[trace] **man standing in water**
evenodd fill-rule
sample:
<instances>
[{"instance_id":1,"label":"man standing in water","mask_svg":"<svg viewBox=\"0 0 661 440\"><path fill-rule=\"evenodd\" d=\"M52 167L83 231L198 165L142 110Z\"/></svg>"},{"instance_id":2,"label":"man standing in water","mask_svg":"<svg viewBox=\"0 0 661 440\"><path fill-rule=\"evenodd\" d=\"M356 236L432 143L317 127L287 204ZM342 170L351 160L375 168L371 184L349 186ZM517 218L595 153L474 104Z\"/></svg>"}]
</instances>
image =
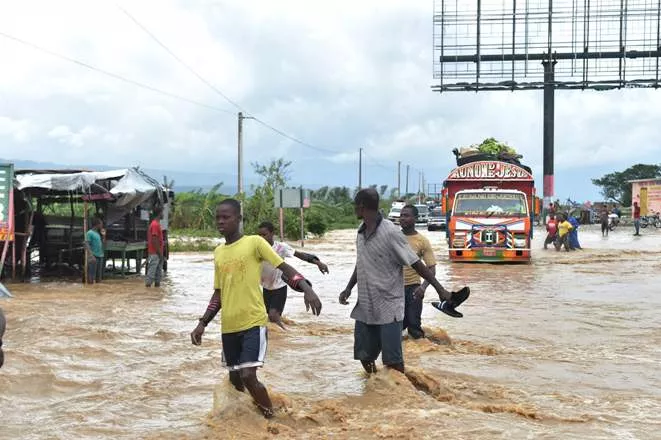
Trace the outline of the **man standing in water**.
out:
<instances>
[{"instance_id":1,"label":"man standing in water","mask_svg":"<svg viewBox=\"0 0 661 440\"><path fill-rule=\"evenodd\" d=\"M404 372L404 365L401 336L403 325L405 303L404 292L403 267L410 266L431 285L435 288L442 302L440 307L446 313L454 317L464 316L454 308L464 301L468 294L461 298L443 288L434 276L413 251L402 233L393 223L379 215L379 196L376 190L371 188L359 190L354 199L355 211L358 218L363 220L357 235L357 259L354 271L345 289L339 296L339 302L346 305L352 289L358 283L358 300L350 316L355 320L354 339L354 358L360 360L367 373L376 373L375 361L381 352L384 366Z\"/></svg>"},{"instance_id":2,"label":"man standing in water","mask_svg":"<svg viewBox=\"0 0 661 440\"><path fill-rule=\"evenodd\" d=\"M244 236L240 230L241 216L241 207L238 201L233 199L226 199L219 204L216 211L216 223L218 230L225 238L225 244L217 247L214 252L214 291L206 311L191 334L191 340L194 345L200 345L206 327L221 309L222 355L223 364L229 369L229 379L236 389L240 391L247 389L265 417L270 418L274 416L272 403L265 387L258 381L256 373L258 367L263 366L267 345L267 328L268 318L264 305L260 283L262 262L267 261L283 272L291 287L304 292L304 300L307 310L312 309L313 314L319 315L322 306L310 283L292 267L286 263L273 250L265 240L258 236Z\"/></svg>"},{"instance_id":3,"label":"man standing in water","mask_svg":"<svg viewBox=\"0 0 661 440\"><path fill-rule=\"evenodd\" d=\"M2 348L2 339L4 335L6 326L6 320L4 315L2 309L0 309L0 366L1 368L4 362L4 354Z\"/></svg>"},{"instance_id":4,"label":"man standing in water","mask_svg":"<svg viewBox=\"0 0 661 440\"><path fill-rule=\"evenodd\" d=\"M146 287L152 287L152 282L156 288L160 287L163 266L164 252L164 240L163 231L160 222L162 215L162 208L158 206L153 209L153 218L148 229L148 255L145 280Z\"/></svg>"},{"instance_id":5,"label":"man standing in water","mask_svg":"<svg viewBox=\"0 0 661 440\"><path fill-rule=\"evenodd\" d=\"M424 337L424 332L421 326L421 316L424 294L430 282L425 281L421 286L420 277L412 267L406 266L403 273L404 279L405 305L403 325L403 329L407 330L410 337L414 339L418 339ZM436 260L429 240L418 232L415 228L418 212L417 208L410 204L403 207L400 213L400 225L409 245L418 258L422 259L431 274L435 276Z\"/></svg>"},{"instance_id":6,"label":"man standing in water","mask_svg":"<svg viewBox=\"0 0 661 440\"><path fill-rule=\"evenodd\" d=\"M264 302L268 315L270 321L277 324L282 327L281 317L283 312L287 297L287 285L282 278L282 272L267 261L263 262L261 281L263 288L263 294ZM293 256L309 263L314 264L318 267L321 273L325 274L329 273L328 267L315 255L302 252L295 250L286 243L274 241L274 226L271 222L265 221L258 226L258 234L268 242L272 248L282 259Z\"/></svg>"},{"instance_id":7,"label":"man standing in water","mask_svg":"<svg viewBox=\"0 0 661 440\"><path fill-rule=\"evenodd\" d=\"M87 269L87 283L89 284L100 283L103 277L104 268L104 243L106 239L106 233L103 227L103 222L100 217L95 217L93 221L93 225L91 229L87 231L85 244L88 252L87 259L88 268Z\"/></svg>"},{"instance_id":8,"label":"man standing in water","mask_svg":"<svg viewBox=\"0 0 661 440\"><path fill-rule=\"evenodd\" d=\"M641 211L638 202L634 202L633 204L633 208L632 215L634 221L634 225L635 231L634 236L640 236L640 217Z\"/></svg>"}]
</instances>

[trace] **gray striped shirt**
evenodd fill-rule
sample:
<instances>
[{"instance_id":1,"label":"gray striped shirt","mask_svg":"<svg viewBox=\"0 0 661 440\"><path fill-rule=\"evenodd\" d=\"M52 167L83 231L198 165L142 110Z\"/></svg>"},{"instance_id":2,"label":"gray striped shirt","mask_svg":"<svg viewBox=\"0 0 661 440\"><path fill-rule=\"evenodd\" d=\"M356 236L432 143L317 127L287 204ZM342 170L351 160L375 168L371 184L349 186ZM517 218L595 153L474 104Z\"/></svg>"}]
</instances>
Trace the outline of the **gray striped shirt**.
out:
<instances>
[{"instance_id":1,"label":"gray striped shirt","mask_svg":"<svg viewBox=\"0 0 661 440\"><path fill-rule=\"evenodd\" d=\"M357 260L356 264L358 293L358 300L351 314L353 319L372 325L379 325L403 320L405 306L403 273L402 268L413 264L420 259L410 247L404 235L399 228L389 221L379 217L377 221L377 228L370 236L366 236L365 224L362 224L358 231L356 243L357 249Z\"/></svg>"}]
</instances>

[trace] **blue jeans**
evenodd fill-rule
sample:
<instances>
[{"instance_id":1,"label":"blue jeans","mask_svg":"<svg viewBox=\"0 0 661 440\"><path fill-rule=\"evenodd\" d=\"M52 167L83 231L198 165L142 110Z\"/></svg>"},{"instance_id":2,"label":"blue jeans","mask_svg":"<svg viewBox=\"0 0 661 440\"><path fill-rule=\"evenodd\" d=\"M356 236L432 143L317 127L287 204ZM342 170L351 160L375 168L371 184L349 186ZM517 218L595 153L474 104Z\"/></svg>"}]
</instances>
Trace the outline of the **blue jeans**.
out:
<instances>
[{"instance_id":1,"label":"blue jeans","mask_svg":"<svg viewBox=\"0 0 661 440\"><path fill-rule=\"evenodd\" d=\"M640 219L636 219L634 220L635 234L638 235L639 235L640 229Z\"/></svg>"},{"instance_id":2,"label":"blue jeans","mask_svg":"<svg viewBox=\"0 0 661 440\"><path fill-rule=\"evenodd\" d=\"M88 261L87 274L87 283L99 282L103 279L104 265L104 258L95 256L92 260Z\"/></svg>"},{"instance_id":3,"label":"blue jeans","mask_svg":"<svg viewBox=\"0 0 661 440\"><path fill-rule=\"evenodd\" d=\"M422 299L415 300L413 293L420 285L419 284L405 285L405 314L403 322L403 329L407 329L410 337L417 339L424 337L424 332L421 327L421 316L423 305Z\"/></svg>"}]
</instances>

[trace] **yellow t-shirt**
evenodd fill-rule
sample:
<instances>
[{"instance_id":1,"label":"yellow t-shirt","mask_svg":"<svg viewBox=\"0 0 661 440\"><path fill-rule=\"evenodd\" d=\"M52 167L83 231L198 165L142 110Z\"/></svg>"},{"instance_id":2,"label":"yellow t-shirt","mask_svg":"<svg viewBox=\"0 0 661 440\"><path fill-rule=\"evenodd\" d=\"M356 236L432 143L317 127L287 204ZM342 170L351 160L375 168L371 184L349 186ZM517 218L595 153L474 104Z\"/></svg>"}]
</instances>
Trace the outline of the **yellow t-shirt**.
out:
<instances>
[{"instance_id":1,"label":"yellow t-shirt","mask_svg":"<svg viewBox=\"0 0 661 440\"><path fill-rule=\"evenodd\" d=\"M261 283L262 262L266 261L277 267L285 261L276 254L266 240L259 236L245 236L231 244L218 246L214 252L214 288L221 290L221 333L234 333L254 327L267 325L268 319L264 304Z\"/></svg>"},{"instance_id":2,"label":"yellow t-shirt","mask_svg":"<svg viewBox=\"0 0 661 440\"><path fill-rule=\"evenodd\" d=\"M569 231L573 229L573 226L568 221L564 221L560 223L559 222L558 227L559 235L560 237L564 237Z\"/></svg>"},{"instance_id":3,"label":"yellow t-shirt","mask_svg":"<svg viewBox=\"0 0 661 440\"><path fill-rule=\"evenodd\" d=\"M421 234L418 233L413 235L406 235L409 245L416 255L423 260L426 266L432 266L436 264L435 257L429 240ZM420 278L416 271L409 266L405 266L404 269L404 285L420 284Z\"/></svg>"}]
</instances>

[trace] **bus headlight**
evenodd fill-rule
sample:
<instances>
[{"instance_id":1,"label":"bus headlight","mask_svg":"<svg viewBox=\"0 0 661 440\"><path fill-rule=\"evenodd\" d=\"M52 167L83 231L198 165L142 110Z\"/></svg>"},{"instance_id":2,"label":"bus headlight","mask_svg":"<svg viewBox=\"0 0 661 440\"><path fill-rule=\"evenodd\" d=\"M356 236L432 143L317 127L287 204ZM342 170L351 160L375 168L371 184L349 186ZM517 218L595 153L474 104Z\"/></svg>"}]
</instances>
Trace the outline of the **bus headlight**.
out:
<instances>
[{"instance_id":1,"label":"bus headlight","mask_svg":"<svg viewBox=\"0 0 661 440\"><path fill-rule=\"evenodd\" d=\"M525 234L514 234L513 241L513 246L516 248L526 248L527 246L527 238Z\"/></svg>"},{"instance_id":2,"label":"bus headlight","mask_svg":"<svg viewBox=\"0 0 661 440\"><path fill-rule=\"evenodd\" d=\"M457 248L464 248L466 243L466 232L456 232L453 237L452 246L452 247Z\"/></svg>"}]
</instances>

